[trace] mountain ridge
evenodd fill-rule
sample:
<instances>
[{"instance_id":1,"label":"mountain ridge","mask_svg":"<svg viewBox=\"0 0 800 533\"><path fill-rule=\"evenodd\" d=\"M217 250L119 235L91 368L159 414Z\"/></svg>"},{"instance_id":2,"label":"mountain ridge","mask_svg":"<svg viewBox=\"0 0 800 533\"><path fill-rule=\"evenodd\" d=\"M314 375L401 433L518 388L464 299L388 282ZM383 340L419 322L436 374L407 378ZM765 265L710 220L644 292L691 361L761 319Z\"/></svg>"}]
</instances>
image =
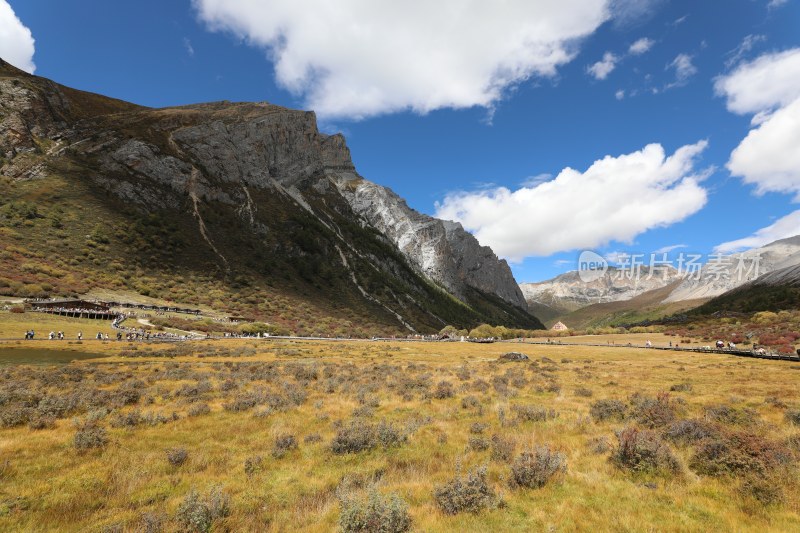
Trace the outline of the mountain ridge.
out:
<instances>
[{"instance_id":1,"label":"mountain ridge","mask_svg":"<svg viewBox=\"0 0 800 533\"><path fill-rule=\"evenodd\" d=\"M74 269L92 273L86 280L106 274L85 260L120 264L125 276L111 276L115 284L130 288L137 274L158 279L156 292L173 292L163 270L168 266L179 266L197 278L212 275L225 292L244 280L265 293L279 291L284 299L301 296L311 315L344 315L342 301L359 310L359 319L387 328L431 332L453 322L464 328L486 321L518 327L542 327L523 307L524 301L507 265L460 228L446 229L447 223L416 213L397 200L391 207L396 224L410 224L417 215L439 229L431 238L433 257L399 247L388 222L376 228L346 193L343 176L364 180L355 171L344 136L319 133L314 112L292 110L266 103L216 102L164 108L148 108L68 88L2 65L0 105L3 124L12 124L0 133L1 172L8 201L1 206L8 231L31 243L33 254L50 255L72 276ZM68 278L21 271L10 260L5 293L12 282L35 286L37 281L71 290L79 283L63 283ZM51 228L38 227L58 207L59 197L74 212L95 205L98 229L68 213ZM76 256L75 250L59 250L46 243L56 237L73 239L95 230L102 235ZM238 303L259 318L281 321L267 303ZM34 215L21 223L12 222L19 204L32 201L33 210L48 211L44 217ZM480 276L469 270L471 253L481 255ZM385 198L400 198L375 183L369 186ZM138 240L129 228L142 226L149 233ZM156 228L145 228L148 217L154 217ZM80 188L83 192L79 198L70 195Z\"/></svg>"}]
</instances>

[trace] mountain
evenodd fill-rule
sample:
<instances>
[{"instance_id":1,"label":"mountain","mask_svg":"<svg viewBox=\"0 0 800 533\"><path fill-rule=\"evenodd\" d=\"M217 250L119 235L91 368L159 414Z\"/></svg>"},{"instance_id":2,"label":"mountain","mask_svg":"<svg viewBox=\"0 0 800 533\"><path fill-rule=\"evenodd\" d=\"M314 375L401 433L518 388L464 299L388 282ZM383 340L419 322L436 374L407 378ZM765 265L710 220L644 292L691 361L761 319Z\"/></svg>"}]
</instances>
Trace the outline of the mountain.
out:
<instances>
[{"instance_id":1,"label":"mountain","mask_svg":"<svg viewBox=\"0 0 800 533\"><path fill-rule=\"evenodd\" d=\"M643 294L669 286L674 286L678 279L676 270L672 268L652 270L647 266L641 266L638 272L610 267L604 275L592 281L584 282L576 271L567 272L547 281L536 283L522 283L520 287L531 311L547 323L554 322L560 319L566 320L574 312L591 306L595 309L603 309L606 304L629 301ZM585 326L587 322L583 313L578 320L568 320L567 325L572 328ZM616 312L621 306L611 306Z\"/></svg>"},{"instance_id":2,"label":"mountain","mask_svg":"<svg viewBox=\"0 0 800 533\"><path fill-rule=\"evenodd\" d=\"M744 252L721 257L719 261L711 261L701 270L699 275L686 277L681 284L674 289L665 302L675 302L689 300L706 299L718 296L747 283L769 272L791 266L800 264L800 235L769 243L762 247L748 250Z\"/></svg>"},{"instance_id":3,"label":"mountain","mask_svg":"<svg viewBox=\"0 0 800 533\"><path fill-rule=\"evenodd\" d=\"M716 297L695 310L695 314L710 314L722 311L744 312L748 313L764 311L778 311L790 309L798 309L800 305L800 263L771 271L753 280Z\"/></svg>"},{"instance_id":4,"label":"mountain","mask_svg":"<svg viewBox=\"0 0 800 533\"><path fill-rule=\"evenodd\" d=\"M791 278L800 262L800 235L770 243L762 247L731 255L717 255L706 258L708 262L699 269L688 272L685 263L678 272L676 260L672 267L650 274L649 266L642 266L638 275L630 275L630 270L610 267L603 277L587 283L581 280L576 270L539 283L524 283L520 285L530 310L548 324L561 320L572 328L581 328L641 322L689 310L709 302L709 306L701 309L712 309L711 299L725 295L741 286L749 287L746 298L742 299L742 292L735 298L725 298L729 302L758 301L763 306L769 302L784 301L795 289L774 288L792 284L774 283L767 281ZM770 298L756 296L768 285L776 295Z\"/></svg>"},{"instance_id":5,"label":"mountain","mask_svg":"<svg viewBox=\"0 0 800 533\"><path fill-rule=\"evenodd\" d=\"M483 322L528 328L543 327L530 313L507 264L456 223L438 220L412 210L392 191L363 179L354 168L344 136L320 134L313 112L296 111L265 103L222 102L153 109L65 87L47 79L32 76L0 62L0 242L2 246L0 294L26 296L83 293L99 287L189 303L201 303L227 312L266 321L298 333L357 334L437 331L447 324L468 328Z\"/></svg>"}]
</instances>

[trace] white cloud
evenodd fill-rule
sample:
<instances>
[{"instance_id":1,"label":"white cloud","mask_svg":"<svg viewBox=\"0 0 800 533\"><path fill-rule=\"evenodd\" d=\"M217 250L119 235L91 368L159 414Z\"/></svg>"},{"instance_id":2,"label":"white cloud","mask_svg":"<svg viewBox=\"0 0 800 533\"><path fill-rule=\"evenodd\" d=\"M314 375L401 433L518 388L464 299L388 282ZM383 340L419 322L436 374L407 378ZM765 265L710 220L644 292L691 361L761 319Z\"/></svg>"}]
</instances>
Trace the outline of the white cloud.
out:
<instances>
[{"instance_id":1,"label":"white cloud","mask_svg":"<svg viewBox=\"0 0 800 533\"><path fill-rule=\"evenodd\" d=\"M652 253L658 254L662 254L666 253L668 254L673 251L679 249L688 248L688 245L684 244L677 244L675 245L665 246L658 249Z\"/></svg>"},{"instance_id":2,"label":"white cloud","mask_svg":"<svg viewBox=\"0 0 800 533\"><path fill-rule=\"evenodd\" d=\"M800 234L800 209L788 214L771 225L757 231L752 235L748 237L728 242L723 243L715 247L715 252L718 253L728 254L753 248L757 248L778 240L798 235Z\"/></svg>"},{"instance_id":3,"label":"white cloud","mask_svg":"<svg viewBox=\"0 0 800 533\"><path fill-rule=\"evenodd\" d=\"M768 9L773 9L778 8L788 3L788 0L770 0L768 4Z\"/></svg>"},{"instance_id":4,"label":"white cloud","mask_svg":"<svg viewBox=\"0 0 800 533\"><path fill-rule=\"evenodd\" d=\"M574 59L580 39L593 33L610 15L606 0L510 0L501 4L478 0L446 1L409 0L405 2L377 2L366 0L310 0L302 3L291 0L192 0L200 19L212 30L231 32L253 45L267 49L273 62L277 83L304 99L304 104L324 117L358 118L410 109L421 114L440 108L491 107L503 97L506 90L534 76L555 76L558 67Z\"/></svg>"},{"instance_id":5,"label":"white cloud","mask_svg":"<svg viewBox=\"0 0 800 533\"><path fill-rule=\"evenodd\" d=\"M731 154L727 167L732 175L741 177L745 183L755 185L757 194L772 192L795 194L795 201L800 201L800 100L800 47L778 53L765 54L750 62L740 65L731 74L715 79L715 89L718 94L727 98L727 108L735 113L744 114L755 113L752 123L754 127Z\"/></svg>"},{"instance_id":6,"label":"white cloud","mask_svg":"<svg viewBox=\"0 0 800 533\"><path fill-rule=\"evenodd\" d=\"M595 162L584 173L567 167L552 180L533 187L524 187L514 191L501 187L491 190L451 193L436 205L436 217L459 221L484 244L491 246L496 253L513 261L519 261L528 256L546 256L560 251L595 248L613 241L630 242L638 235L652 228L663 227L682 220L701 209L706 202L706 190L698 184L706 176L695 171L695 160L708 144L705 140L683 147L667 158L661 144L651 144L639 151L616 157L608 156Z\"/></svg>"},{"instance_id":7,"label":"white cloud","mask_svg":"<svg viewBox=\"0 0 800 533\"><path fill-rule=\"evenodd\" d=\"M717 94L726 97L728 110L738 114L747 114L768 111L788 104L800 96L800 48L794 48L779 53L765 54L752 61L738 66L732 73L716 78L714 86Z\"/></svg>"},{"instance_id":8,"label":"white cloud","mask_svg":"<svg viewBox=\"0 0 800 533\"><path fill-rule=\"evenodd\" d=\"M29 73L33 73L36 69L33 59L35 50L33 37L30 30L22 23L6 0L0 0L0 56L9 63Z\"/></svg>"},{"instance_id":9,"label":"white cloud","mask_svg":"<svg viewBox=\"0 0 800 533\"><path fill-rule=\"evenodd\" d=\"M730 68L737 63L759 43L766 41L766 36L759 34L749 34L743 38L742 42L733 50L727 54L731 56L725 63L726 68Z\"/></svg>"},{"instance_id":10,"label":"white cloud","mask_svg":"<svg viewBox=\"0 0 800 533\"><path fill-rule=\"evenodd\" d=\"M606 52L601 60L588 67L587 68L587 72L593 76L596 80L604 80L616 67L619 58L614 54L610 52Z\"/></svg>"},{"instance_id":11,"label":"white cloud","mask_svg":"<svg viewBox=\"0 0 800 533\"><path fill-rule=\"evenodd\" d=\"M763 194L767 192L777 192L795 194L795 201L800 201L800 97L792 103L778 110L756 128L751 130L745 138L731 154L727 167L734 176L741 177L745 183L756 185L756 194Z\"/></svg>"},{"instance_id":12,"label":"white cloud","mask_svg":"<svg viewBox=\"0 0 800 533\"><path fill-rule=\"evenodd\" d=\"M191 42L189 38L184 37L183 41L184 47L187 53L190 57L194 57L195 53L195 51Z\"/></svg>"},{"instance_id":13,"label":"white cloud","mask_svg":"<svg viewBox=\"0 0 800 533\"><path fill-rule=\"evenodd\" d=\"M638 40L632 44L629 48L629 53L633 55L640 55L645 53L650 50L655 43L655 41L646 37L645 37Z\"/></svg>"},{"instance_id":14,"label":"white cloud","mask_svg":"<svg viewBox=\"0 0 800 533\"><path fill-rule=\"evenodd\" d=\"M679 86L685 84L688 79L697 73L697 69L692 62L692 56L683 53L676 56L674 60L666 67L674 69L676 78L674 83L670 86Z\"/></svg>"},{"instance_id":15,"label":"white cloud","mask_svg":"<svg viewBox=\"0 0 800 533\"><path fill-rule=\"evenodd\" d=\"M627 28L640 25L646 22L656 15L659 8L667 0L611 0L611 9L613 16L615 26L619 28Z\"/></svg>"},{"instance_id":16,"label":"white cloud","mask_svg":"<svg viewBox=\"0 0 800 533\"><path fill-rule=\"evenodd\" d=\"M621 100L625 98L625 90L620 89L615 92L615 97L617 100Z\"/></svg>"}]
</instances>

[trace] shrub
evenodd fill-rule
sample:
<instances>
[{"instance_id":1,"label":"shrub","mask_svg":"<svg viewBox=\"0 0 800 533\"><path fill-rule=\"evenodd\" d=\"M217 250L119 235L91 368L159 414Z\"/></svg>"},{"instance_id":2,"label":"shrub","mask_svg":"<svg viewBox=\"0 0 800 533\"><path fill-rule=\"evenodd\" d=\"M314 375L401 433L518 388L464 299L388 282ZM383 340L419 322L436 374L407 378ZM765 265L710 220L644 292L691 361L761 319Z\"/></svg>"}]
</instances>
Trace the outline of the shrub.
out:
<instances>
[{"instance_id":1,"label":"shrub","mask_svg":"<svg viewBox=\"0 0 800 533\"><path fill-rule=\"evenodd\" d=\"M441 381L436 387L433 392L433 397L437 399L444 399L453 397L454 393L452 384L446 381Z\"/></svg>"},{"instance_id":2,"label":"shrub","mask_svg":"<svg viewBox=\"0 0 800 533\"><path fill-rule=\"evenodd\" d=\"M374 427L360 420L352 420L349 425L338 429L331 444L331 451L336 454L355 453L374 447Z\"/></svg>"},{"instance_id":3,"label":"shrub","mask_svg":"<svg viewBox=\"0 0 800 533\"><path fill-rule=\"evenodd\" d=\"M261 467L263 463L263 460L261 456L252 456L245 459L244 465L244 469L246 476L250 477L256 473Z\"/></svg>"},{"instance_id":4,"label":"shrub","mask_svg":"<svg viewBox=\"0 0 800 533\"><path fill-rule=\"evenodd\" d=\"M640 430L634 427L628 427L618 433L618 446L612 455L612 461L621 468L637 472L644 471L661 471L673 473L679 471L680 463L669 448L659 437L655 432L648 430Z\"/></svg>"},{"instance_id":5,"label":"shrub","mask_svg":"<svg viewBox=\"0 0 800 533\"><path fill-rule=\"evenodd\" d=\"M675 402L671 400L669 394L665 393L660 393L654 398L645 396L635 395L631 398L632 408L632 417L642 425L651 428L655 428L664 426L674 421L676 417L676 407Z\"/></svg>"},{"instance_id":6,"label":"shrub","mask_svg":"<svg viewBox=\"0 0 800 533\"><path fill-rule=\"evenodd\" d=\"M464 396L461 401L461 405L463 409L478 408L480 407L480 402L478 398L472 395Z\"/></svg>"},{"instance_id":7,"label":"shrub","mask_svg":"<svg viewBox=\"0 0 800 533\"><path fill-rule=\"evenodd\" d=\"M16 405L12 405L0 410L0 425L6 428L19 426L28 423L34 414L34 409L27 407L23 407Z\"/></svg>"},{"instance_id":8,"label":"shrub","mask_svg":"<svg viewBox=\"0 0 800 533\"><path fill-rule=\"evenodd\" d=\"M579 397L591 397L593 396L593 392L589 389L584 387L580 387L575 390L575 395Z\"/></svg>"},{"instance_id":9,"label":"shrub","mask_svg":"<svg viewBox=\"0 0 800 533\"><path fill-rule=\"evenodd\" d=\"M486 481L487 473L486 467L477 467L469 472L466 476L462 477L457 473L456 477L443 485L436 488L433 495L438 506L446 514L453 515L463 512L477 513L485 508L494 506L497 502L497 497Z\"/></svg>"},{"instance_id":10,"label":"shrub","mask_svg":"<svg viewBox=\"0 0 800 533\"><path fill-rule=\"evenodd\" d=\"M794 409L785 411L785 419L790 423L797 426L800 426L800 409Z\"/></svg>"},{"instance_id":11,"label":"shrub","mask_svg":"<svg viewBox=\"0 0 800 533\"><path fill-rule=\"evenodd\" d=\"M726 405L719 405L706 408L706 418L713 421L729 425L744 426L751 426L756 424L759 420L759 416L757 412L748 408L737 408Z\"/></svg>"},{"instance_id":12,"label":"shrub","mask_svg":"<svg viewBox=\"0 0 800 533\"><path fill-rule=\"evenodd\" d=\"M612 419L621 420L625 418L627 412L627 408L623 402L613 399L605 399L593 402L590 408L590 413L593 419L597 422Z\"/></svg>"},{"instance_id":13,"label":"shrub","mask_svg":"<svg viewBox=\"0 0 800 533\"><path fill-rule=\"evenodd\" d=\"M488 427L489 426L485 423L481 422L474 422L470 427L469 429L470 433L475 434L482 434Z\"/></svg>"},{"instance_id":14,"label":"shrub","mask_svg":"<svg viewBox=\"0 0 800 533\"><path fill-rule=\"evenodd\" d=\"M411 530L411 521L407 505L398 495L394 494L383 496L375 490L371 490L365 498L358 499L349 497L341 500L341 511L339 521L339 525L343 533L402 533Z\"/></svg>"},{"instance_id":15,"label":"shrub","mask_svg":"<svg viewBox=\"0 0 800 533\"><path fill-rule=\"evenodd\" d=\"M511 460L516 446L516 441L510 438L506 438L498 434L494 434L491 438L491 458L494 460L507 462Z\"/></svg>"},{"instance_id":16,"label":"shrub","mask_svg":"<svg viewBox=\"0 0 800 533\"><path fill-rule=\"evenodd\" d=\"M138 410L132 410L123 414L121 413L114 416L110 421L110 425L115 428L130 427L134 427L143 423L141 412Z\"/></svg>"},{"instance_id":17,"label":"shrub","mask_svg":"<svg viewBox=\"0 0 800 533\"><path fill-rule=\"evenodd\" d=\"M375 436L376 444L386 448L399 446L407 441L407 436L392 424L385 421L380 421L375 428Z\"/></svg>"},{"instance_id":18,"label":"shrub","mask_svg":"<svg viewBox=\"0 0 800 533\"><path fill-rule=\"evenodd\" d=\"M589 448L593 453L598 454L602 454L608 452L611 448L610 444L605 436L600 436L589 439L588 444Z\"/></svg>"},{"instance_id":19,"label":"shrub","mask_svg":"<svg viewBox=\"0 0 800 533\"><path fill-rule=\"evenodd\" d=\"M468 441L468 447L475 451L484 451L488 449L490 445L489 441L485 438L478 436L471 436Z\"/></svg>"},{"instance_id":20,"label":"shrub","mask_svg":"<svg viewBox=\"0 0 800 533\"><path fill-rule=\"evenodd\" d=\"M166 516L163 514L158 514L150 512L144 512L141 516L138 522L137 528L134 530L138 533L160 533L163 531L166 520Z\"/></svg>"},{"instance_id":21,"label":"shrub","mask_svg":"<svg viewBox=\"0 0 800 533\"><path fill-rule=\"evenodd\" d=\"M204 415L210 413L210 408L208 404L204 403L196 403L192 404L188 410L187 414L192 417Z\"/></svg>"},{"instance_id":22,"label":"shrub","mask_svg":"<svg viewBox=\"0 0 800 533\"><path fill-rule=\"evenodd\" d=\"M50 415L34 415L30 420L28 425L31 430L36 430L51 429L55 427L56 418Z\"/></svg>"},{"instance_id":23,"label":"shrub","mask_svg":"<svg viewBox=\"0 0 800 533\"><path fill-rule=\"evenodd\" d=\"M170 465L174 467L178 467L184 464L188 458L188 451L184 448L179 447L166 450L166 454L167 460Z\"/></svg>"},{"instance_id":24,"label":"shrub","mask_svg":"<svg viewBox=\"0 0 800 533\"><path fill-rule=\"evenodd\" d=\"M294 435L287 434L276 437L272 452L272 456L276 458L281 458L289 452L298 448L297 440Z\"/></svg>"},{"instance_id":25,"label":"shrub","mask_svg":"<svg viewBox=\"0 0 800 533\"><path fill-rule=\"evenodd\" d=\"M784 500L784 495L779 483L776 480L753 475L749 475L744 478L737 491L743 496L750 497L754 499L763 506L767 506L780 503Z\"/></svg>"},{"instance_id":26,"label":"shrub","mask_svg":"<svg viewBox=\"0 0 800 533\"><path fill-rule=\"evenodd\" d=\"M322 437L317 433L313 433L313 434L306 435L304 438L304 442L307 443L316 443L321 441Z\"/></svg>"},{"instance_id":27,"label":"shrub","mask_svg":"<svg viewBox=\"0 0 800 533\"><path fill-rule=\"evenodd\" d=\"M520 422L530 421L537 422L541 422L557 418L558 415L554 409L547 409L539 406L531 405L514 405L510 408L515 414L517 418Z\"/></svg>"},{"instance_id":28,"label":"shrub","mask_svg":"<svg viewBox=\"0 0 800 533\"><path fill-rule=\"evenodd\" d=\"M216 521L230 515L230 498L218 487L213 487L204 499L192 488L178 508L176 518L184 531L203 533L210 531Z\"/></svg>"},{"instance_id":29,"label":"shrub","mask_svg":"<svg viewBox=\"0 0 800 533\"><path fill-rule=\"evenodd\" d=\"M108 442L107 433L105 429L94 422L86 422L79 425L73 440L75 448L79 451L84 451L96 448L103 448Z\"/></svg>"},{"instance_id":30,"label":"shrub","mask_svg":"<svg viewBox=\"0 0 800 533\"><path fill-rule=\"evenodd\" d=\"M520 454L513 462L511 468L511 485L528 488L541 488L557 474L566 472L566 458L563 453L551 451L548 446L540 446L533 450L527 450Z\"/></svg>"},{"instance_id":31,"label":"shrub","mask_svg":"<svg viewBox=\"0 0 800 533\"><path fill-rule=\"evenodd\" d=\"M714 437L706 439L700 442L690 462L690 467L699 473L707 475L715 476L745 472L764 474L781 466L787 465L794 461L790 450L777 443L747 432L738 431L736 432L722 433Z\"/></svg>"},{"instance_id":32,"label":"shrub","mask_svg":"<svg viewBox=\"0 0 800 533\"><path fill-rule=\"evenodd\" d=\"M715 426L706 421L697 419L689 419L687 420L679 420L671 424L664 433L665 438L675 443L684 444L695 443L704 439L709 438L716 437L719 433Z\"/></svg>"}]
</instances>

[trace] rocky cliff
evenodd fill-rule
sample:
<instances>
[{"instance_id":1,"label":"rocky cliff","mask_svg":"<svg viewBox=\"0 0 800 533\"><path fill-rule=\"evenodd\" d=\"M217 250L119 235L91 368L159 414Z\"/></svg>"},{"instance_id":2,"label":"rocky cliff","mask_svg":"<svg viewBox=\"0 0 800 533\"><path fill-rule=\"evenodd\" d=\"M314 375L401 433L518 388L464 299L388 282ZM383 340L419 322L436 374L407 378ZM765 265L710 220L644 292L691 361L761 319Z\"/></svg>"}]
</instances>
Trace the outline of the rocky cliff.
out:
<instances>
[{"instance_id":1,"label":"rocky cliff","mask_svg":"<svg viewBox=\"0 0 800 533\"><path fill-rule=\"evenodd\" d=\"M148 258L132 249L105 250L126 255L126 259L155 277L155 270L180 265L198 274L213 271L226 284L268 285L319 309L330 314L344 303L359 309L362 316L410 330L432 331L452 322L465 327L485 321L530 328L541 325L523 309L524 301L507 265L456 224L437 220L409 209L396 194L357 175L343 136L319 133L314 114L261 103L216 103L161 109L150 109L71 89L1 64L0 69L0 150L3 156L0 174L7 176L8 209L17 209L19 202L35 199L39 210L56 209L44 191L58 187L78 211L92 204L101 226L116 228L119 240L135 240L122 228L142 225L143 217L154 217L172 229L142 241L173 243L165 247L155 246ZM88 221L81 219L72 229L84 231ZM59 288L61 280L48 278L47 284ZM254 304L256 315L268 306ZM26 231L38 231L35 220ZM99 246L89 252L97 256Z\"/></svg>"},{"instance_id":2,"label":"rocky cliff","mask_svg":"<svg viewBox=\"0 0 800 533\"><path fill-rule=\"evenodd\" d=\"M371 225L389 238L420 271L446 289L460 298L465 299L465 287L469 286L495 295L516 306L525 307L526 302L505 260L499 259L489 247L483 246L457 222L440 220L420 213L408 207L405 201L389 189L363 179L354 172L336 171L329 173L340 191L355 211Z\"/></svg>"}]
</instances>

